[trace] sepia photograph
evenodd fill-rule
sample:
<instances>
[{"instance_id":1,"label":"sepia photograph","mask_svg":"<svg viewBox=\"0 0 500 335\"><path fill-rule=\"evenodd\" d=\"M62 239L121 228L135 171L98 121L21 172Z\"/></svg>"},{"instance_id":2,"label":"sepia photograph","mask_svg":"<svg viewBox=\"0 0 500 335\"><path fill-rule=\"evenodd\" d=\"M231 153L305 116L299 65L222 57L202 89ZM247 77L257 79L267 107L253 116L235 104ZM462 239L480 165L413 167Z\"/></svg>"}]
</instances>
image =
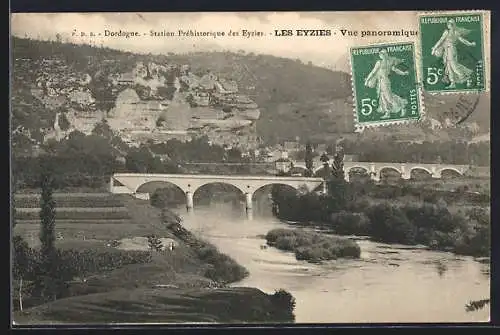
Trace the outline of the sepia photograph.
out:
<instances>
[{"instance_id":1,"label":"sepia photograph","mask_svg":"<svg viewBox=\"0 0 500 335\"><path fill-rule=\"evenodd\" d=\"M11 239L11 319L14 326L60 325L229 324L443 323L477 323L490 321L491 192L490 159L490 12L485 10L455 11L196 12L10 13L10 53Z\"/></svg>"}]
</instances>

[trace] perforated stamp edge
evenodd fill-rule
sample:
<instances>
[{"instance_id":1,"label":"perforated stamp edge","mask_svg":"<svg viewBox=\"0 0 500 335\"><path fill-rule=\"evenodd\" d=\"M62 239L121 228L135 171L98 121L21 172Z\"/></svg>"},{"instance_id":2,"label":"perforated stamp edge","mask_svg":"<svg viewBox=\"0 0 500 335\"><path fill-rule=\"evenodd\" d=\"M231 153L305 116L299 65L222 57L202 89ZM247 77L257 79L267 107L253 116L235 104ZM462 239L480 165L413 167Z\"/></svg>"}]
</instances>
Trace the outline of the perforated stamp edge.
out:
<instances>
[{"instance_id":1,"label":"perforated stamp edge","mask_svg":"<svg viewBox=\"0 0 500 335\"><path fill-rule=\"evenodd\" d=\"M453 90L447 90L425 91L427 94L436 95L448 95L471 94L482 94L490 91L491 70L490 61L491 43L489 30L491 16L489 11L481 9L475 10L461 10L439 11L418 11L416 16L418 28L418 37L416 40L417 47L416 51L418 60L417 70L421 79L420 84L423 90L423 75L422 52L420 24L420 17L425 16L437 16L463 14L480 14L482 17L482 52L484 64L484 77L485 84L482 89L477 89L465 90L461 89Z\"/></svg>"},{"instance_id":2,"label":"perforated stamp edge","mask_svg":"<svg viewBox=\"0 0 500 335\"><path fill-rule=\"evenodd\" d=\"M423 120L425 120L425 109L423 93L420 76L417 67L417 61L419 61L416 51L416 44L411 41L402 41L398 42L378 42L367 45L357 45L349 47L349 67L351 79L351 87L353 98L353 106L354 128L354 132L361 132L367 129L372 129L397 125L418 125ZM417 95L420 109L419 110L419 119L412 118L396 120L378 121L367 123L360 123L358 118L357 107L357 101L352 54L352 49L357 48L383 47L384 46L399 45L401 44L409 44L413 45L414 68L416 80L417 82L415 86L417 90Z\"/></svg>"}]
</instances>

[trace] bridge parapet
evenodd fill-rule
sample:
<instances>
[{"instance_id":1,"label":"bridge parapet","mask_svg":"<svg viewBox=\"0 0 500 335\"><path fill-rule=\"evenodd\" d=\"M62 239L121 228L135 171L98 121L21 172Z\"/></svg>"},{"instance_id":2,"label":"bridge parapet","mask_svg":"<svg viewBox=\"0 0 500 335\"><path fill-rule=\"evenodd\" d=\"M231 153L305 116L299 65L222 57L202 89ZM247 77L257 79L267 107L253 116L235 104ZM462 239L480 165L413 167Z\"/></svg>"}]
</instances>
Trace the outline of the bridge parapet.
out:
<instances>
[{"instance_id":1,"label":"bridge parapet","mask_svg":"<svg viewBox=\"0 0 500 335\"><path fill-rule=\"evenodd\" d=\"M218 175L198 175L176 174L147 174L125 173L117 173L112 176L110 183L110 192L115 193L119 193L132 194L138 197L146 199L146 196L137 192L142 185L152 182L163 182L172 184L179 188L186 195L186 205L189 211L193 208L193 200L195 192L201 187L208 184L221 183L232 185L241 191L246 197L246 207L249 212L252 208L252 199L255 192L259 189L265 186L275 184L281 184L290 186L298 190L304 188L308 191L313 191L324 184L324 180L320 178L296 177L260 176L240 176L234 175L230 176ZM118 181L122 186L116 186L114 181Z\"/></svg>"},{"instance_id":2,"label":"bridge parapet","mask_svg":"<svg viewBox=\"0 0 500 335\"><path fill-rule=\"evenodd\" d=\"M349 172L354 169L360 169L365 170L375 181L380 180L380 175L383 170L388 169L393 170L399 173L403 179L410 179L412 171L417 170L422 170L430 174L434 178L442 178L442 172L448 170L454 171L463 176L471 167L467 165L437 164L415 163L378 162L362 162L348 161L344 163L345 179L349 181ZM323 168L323 163L316 161L312 171L317 172ZM301 164L294 164L294 167L306 169L305 165Z\"/></svg>"}]
</instances>

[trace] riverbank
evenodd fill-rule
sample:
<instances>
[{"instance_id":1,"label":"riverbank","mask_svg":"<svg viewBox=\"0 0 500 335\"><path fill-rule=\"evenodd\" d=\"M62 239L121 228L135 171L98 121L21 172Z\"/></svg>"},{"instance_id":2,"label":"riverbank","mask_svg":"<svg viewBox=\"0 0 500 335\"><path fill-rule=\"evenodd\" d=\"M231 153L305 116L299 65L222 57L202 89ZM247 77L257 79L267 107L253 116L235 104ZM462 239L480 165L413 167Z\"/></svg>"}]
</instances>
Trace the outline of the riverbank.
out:
<instances>
[{"instance_id":1,"label":"riverbank","mask_svg":"<svg viewBox=\"0 0 500 335\"><path fill-rule=\"evenodd\" d=\"M488 321L489 308L467 313L465 305L471 301L489 298L490 286L489 263L481 263L468 256L462 256L418 246L375 242L365 237L348 236L361 247L360 259L343 259L314 263L297 260L294 254L271 247L263 248L266 243L265 234L274 229L298 229L270 215L264 216L255 215L250 222L241 210L211 206L205 208L197 207L194 215L185 216L183 226L217 246L224 253L228 254L249 270L250 275L234 286L256 287L267 293L272 293L278 286L290 292L297 300L297 306L294 312L297 323L316 323L431 322L465 322ZM179 213L183 214L186 208L179 208ZM306 230L314 230L309 226Z\"/></svg>"},{"instance_id":2,"label":"riverbank","mask_svg":"<svg viewBox=\"0 0 500 335\"><path fill-rule=\"evenodd\" d=\"M276 205L276 215L279 219L308 226L317 225L327 229L338 235L354 235L369 236L374 242L399 243L409 245L424 245L434 250L449 251L459 254L477 257L490 257L491 225L488 204L483 205L480 201L472 203L463 202L455 203L456 199L449 203L438 194L426 189L422 198L409 195L400 190L396 192L393 185L387 189L381 187L376 189L372 186L343 183L329 186L333 193L325 196L312 193L301 195L281 190L273 190L273 200Z\"/></svg>"},{"instance_id":3,"label":"riverbank","mask_svg":"<svg viewBox=\"0 0 500 335\"><path fill-rule=\"evenodd\" d=\"M168 210L160 211L145 201L126 196L113 196L113 202L121 202L129 214L127 220L119 223L107 223L106 219L93 218L91 223L74 221L61 224L56 220L56 231L65 238L56 240L56 246L64 254L71 253L71 257L80 259L83 254L88 261L77 261L84 264L91 263L90 270L80 274L67 283L66 294L55 301L30 307L28 295L24 299L24 312L16 311L13 316L17 324L52 323L175 322L294 322L293 310L284 307L280 295L267 294L257 289L228 288L227 284L239 281L248 275L248 271L228 256L220 253L216 247L197 238L183 227L180 218ZM162 240L172 241L173 249L165 248L160 251L141 251L148 246L132 247L140 240L146 240L146 236L154 236ZM17 223L14 233L30 240L29 235L38 231L40 225L21 221ZM124 264L111 264L117 259L127 259L127 254L134 253L148 253L150 257ZM105 264L94 268L95 257L86 257L95 254L104 255ZM13 294L14 304L17 308L17 280L15 280ZM199 302L207 299L213 304Z\"/></svg>"}]
</instances>

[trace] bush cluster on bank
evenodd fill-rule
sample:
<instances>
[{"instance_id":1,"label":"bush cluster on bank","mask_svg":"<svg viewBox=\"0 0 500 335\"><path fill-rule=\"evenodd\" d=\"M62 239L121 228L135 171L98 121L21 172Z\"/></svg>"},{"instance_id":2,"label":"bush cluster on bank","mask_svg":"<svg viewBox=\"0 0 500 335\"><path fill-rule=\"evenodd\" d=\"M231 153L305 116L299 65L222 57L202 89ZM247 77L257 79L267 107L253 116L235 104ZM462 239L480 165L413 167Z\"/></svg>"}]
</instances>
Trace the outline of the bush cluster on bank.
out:
<instances>
[{"instance_id":1,"label":"bush cluster on bank","mask_svg":"<svg viewBox=\"0 0 500 335\"><path fill-rule=\"evenodd\" d=\"M247 269L239 264L230 257L222 253L213 245L196 237L193 233L182 227L180 218L171 212L163 208L162 213L162 221L167 224L172 233L192 249L200 260L206 263L210 266L206 271L204 276L220 284L226 284L239 281L245 278L249 273Z\"/></svg>"},{"instance_id":2,"label":"bush cluster on bank","mask_svg":"<svg viewBox=\"0 0 500 335\"><path fill-rule=\"evenodd\" d=\"M330 236L314 232L297 229L283 229L279 228L267 232L266 239L268 244L281 250L294 252L297 260L306 260L312 262L317 262L325 260L332 260L346 257L359 258L361 250L356 242L346 238Z\"/></svg>"},{"instance_id":3,"label":"bush cluster on bank","mask_svg":"<svg viewBox=\"0 0 500 335\"><path fill-rule=\"evenodd\" d=\"M275 322L290 322L290 320L294 320L295 318L294 312L296 304L296 300L291 293L283 289L275 290L275 293L270 297L272 304L276 307L275 309L278 313L272 321Z\"/></svg>"},{"instance_id":4,"label":"bush cluster on bank","mask_svg":"<svg viewBox=\"0 0 500 335\"><path fill-rule=\"evenodd\" d=\"M64 298L75 295L69 283L76 278L84 278L89 275L109 271L133 264L139 264L150 263L152 256L149 251L121 250L110 248L110 250L96 250L90 249L86 250L60 249L55 249L54 260L56 266L54 270L54 278L49 279L56 287L56 299ZM17 280L15 283L16 295L23 294L24 306L28 307L46 302L47 298L42 295L38 292L36 283L41 280L45 280L43 272L43 257L38 249L30 248L24 240L17 235L13 240L13 256L14 276ZM24 281L24 285L19 283L20 279ZM16 310L20 306L15 303Z\"/></svg>"},{"instance_id":5,"label":"bush cluster on bank","mask_svg":"<svg viewBox=\"0 0 500 335\"><path fill-rule=\"evenodd\" d=\"M69 266L75 276L83 276L92 273L96 273L113 270L127 265L136 264L142 264L151 262L152 257L150 251L128 250L117 250L110 247L110 251L98 250L60 250L60 262Z\"/></svg>"},{"instance_id":6,"label":"bush cluster on bank","mask_svg":"<svg viewBox=\"0 0 500 335\"><path fill-rule=\"evenodd\" d=\"M466 255L486 257L490 255L490 219L488 211L481 207L476 207L456 213L450 212L445 204L439 203L408 204L400 205L394 204L387 201L376 204L358 200L351 194L345 194L341 201L337 201L338 195L323 196L314 194L299 195L287 193L273 192L273 200L278 208L276 212L278 218L307 224L313 222L324 225L336 233L342 235L361 235L368 236L377 241L388 243L397 243L413 245L420 244L439 250L444 250Z\"/></svg>"},{"instance_id":7,"label":"bush cluster on bank","mask_svg":"<svg viewBox=\"0 0 500 335\"><path fill-rule=\"evenodd\" d=\"M219 252L215 246L205 242L200 242L194 249L199 259L211 265L205 272L204 276L218 283L225 284L239 281L249 275L248 271L230 257L225 254Z\"/></svg>"}]
</instances>

